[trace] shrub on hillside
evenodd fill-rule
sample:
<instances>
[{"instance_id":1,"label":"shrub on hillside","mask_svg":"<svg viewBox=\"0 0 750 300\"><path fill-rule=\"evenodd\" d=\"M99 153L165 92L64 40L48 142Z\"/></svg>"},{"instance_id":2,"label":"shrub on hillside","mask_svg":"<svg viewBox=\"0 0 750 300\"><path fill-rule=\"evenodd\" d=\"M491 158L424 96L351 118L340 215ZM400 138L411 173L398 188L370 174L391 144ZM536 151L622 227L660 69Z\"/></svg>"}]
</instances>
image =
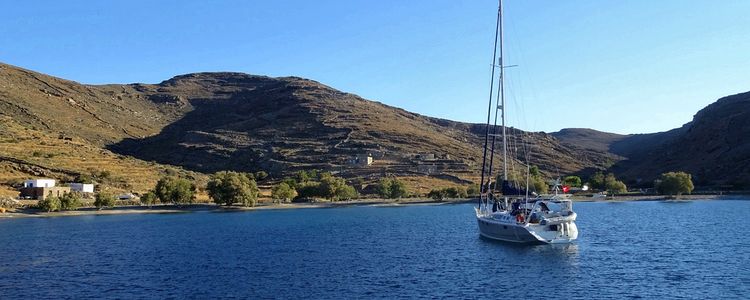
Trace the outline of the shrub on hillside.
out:
<instances>
[{"instance_id":1,"label":"shrub on hillside","mask_svg":"<svg viewBox=\"0 0 750 300\"><path fill-rule=\"evenodd\" d=\"M37 208L49 212L55 211L59 211L61 207L61 203L60 198L52 196L51 196L41 200L39 200L37 204Z\"/></svg>"}]
</instances>

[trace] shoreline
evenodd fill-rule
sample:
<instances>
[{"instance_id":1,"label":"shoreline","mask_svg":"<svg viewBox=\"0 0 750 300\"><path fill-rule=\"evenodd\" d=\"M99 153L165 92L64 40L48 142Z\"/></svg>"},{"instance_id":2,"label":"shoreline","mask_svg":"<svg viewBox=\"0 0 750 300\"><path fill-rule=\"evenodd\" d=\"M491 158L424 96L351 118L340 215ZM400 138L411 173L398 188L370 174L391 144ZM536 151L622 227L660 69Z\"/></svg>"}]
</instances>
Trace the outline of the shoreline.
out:
<instances>
[{"instance_id":1,"label":"shoreline","mask_svg":"<svg viewBox=\"0 0 750 300\"><path fill-rule=\"evenodd\" d=\"M441 201L430 199L409 199L397 201L389 199L366 199L357 200L330 202L278 203L264 203L253 207L235 206L223 206L211 203L190 204L181 206L173 205L135 206L119 206L100 210L92 207L86 207L75 210L47 212L34 209L27 209L9 210L4 213L0 213L0 219L35 218L86 216L122 215L133 214L167 214L201 212L215 212L219 213L264 210L307 209L335 208L361 206L405 206L428 205L456 204L473 202L473 199L456 199Z\"/></svg>"},{"instance_id":2,"label":"shoreline","mask_svg":"<svg viewBox=\"0 0 750 300\"><path fill-rule=\"evenodd\" d=\"M472 203L477 202L476 198L464 199L453 199L440 201L431 199L403 199L398 201L389 199L370 199L330 202L280 203L264 203L254 207L232 206L222 206L210 203L192 204L180 206L172 205L137 206L122 206L101 210L90 207L69 211L46 212L33 209L10 210L4 213L0 213L0 219L34 218L88 216L122 215L133 214L168 214L202 212L242 212L260 210L311 209L353 207L360 206L389 207L431 205L442 205ZM571 197L572 202L623 202L646 201L673 201L677 202L688 201L725 200L743 200L750 199L749 195L685 195L677 199L666 196L619 196L603 198L581 197Z\"/></svg>"}]
</instances>

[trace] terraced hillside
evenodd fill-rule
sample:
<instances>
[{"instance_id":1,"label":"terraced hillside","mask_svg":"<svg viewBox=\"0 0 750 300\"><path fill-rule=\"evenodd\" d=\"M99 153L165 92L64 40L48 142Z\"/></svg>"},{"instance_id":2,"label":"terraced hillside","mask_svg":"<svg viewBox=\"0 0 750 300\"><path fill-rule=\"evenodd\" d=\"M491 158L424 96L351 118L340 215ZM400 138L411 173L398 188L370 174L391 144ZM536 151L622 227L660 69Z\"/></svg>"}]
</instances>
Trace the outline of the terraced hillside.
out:
<instances>
[{"instance_id":1,"label":"terraced hillside","mask_svg":"<svg viewBox=\"0 0 750 300\"><path fill-rule=\"evenodd\" d=\"M276 179L300 169L321 169L338 173L347 178L362 178L369 182L386 175L405 177L419 187L419 181L464 184L478 181L485 126L427 117L339 91L315 81L296 77L275 78L238 73L198 73L182 75L156 84L85 85L0 63L0 116L7 127L0 150L1 169L0 184L7 187L21 178L38 175L34 168L46 169L52 177L72 176L98 169L106 169L121 177L110 184L114 188L140 190L166 172L183 172L187 176L199 177L218 170L256 171L265 169ZM528 149L530 161L551 177L568 174L585 174L612 167L633 180L652 176L664 168L642 168L633 162L645 161L655 153L667 153L668 149L689 149L690 139L658 147L652 141L665 141L664 136L622 136L588 130L572 129L550 134L511 129L511 149ZM745 128L741 120L722 127L727 136L738 136ZM375 162L369 166L357 165L355 157L370 154ZM514 166L525 160L524 153L513 152L511 159ZM726 144L729 149L745 149L739 144ZM660 161L650 160L647 166L660 166ZM670 133L675 135L689 129L681 129ZM729 177L718 173L709 173L722 178ZM496 156L495 162L499 167L501 160Z\"/></svg>"}]
</instances>

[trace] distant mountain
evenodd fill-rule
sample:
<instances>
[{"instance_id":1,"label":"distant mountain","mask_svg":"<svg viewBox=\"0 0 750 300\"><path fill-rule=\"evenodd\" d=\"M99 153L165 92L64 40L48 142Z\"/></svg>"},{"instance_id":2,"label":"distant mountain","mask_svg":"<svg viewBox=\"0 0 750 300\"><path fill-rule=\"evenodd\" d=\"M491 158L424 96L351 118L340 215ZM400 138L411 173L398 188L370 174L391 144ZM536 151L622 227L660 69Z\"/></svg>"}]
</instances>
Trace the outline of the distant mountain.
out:
<instances>
[{"instance_id":1,"label":"distant mountain","mask_svg":"<svg viewBox=\"0 0 750 300\"><path fill-rule=\"evenodd\" d=\"M690 122L677 129L666 132L649 135L637 135L613 144L613 151L619 151L629 158L614 165L613 170L631 179L651 181L659 174L670 171L685 171L692 174L696 183L700 185L721 186L750 187L750 91L722 98L698 112Z\"/></svg>"},{"instance_id":2,"label":"distant mountain","mask_svg":"<svg viewBox=\"0 0 750 300\"><path fill-rule=\"evenodd\" d=\"M106 163L88 167L85 162L96 161L107 155L119 156L130 163L151 165L162 171L148 173L147 179L123 176L121 186L146 186L164 172L194 172L192 176L223 170L252 171L265 170L278 178L300 169L320 169L335 172L345 177L373 180L386 175L409 177L415 186L430 187L420 183L435 179L461 184L478 181L485 126L427 117L339 91L312 80L295 77L270 77L228 72L186 74L155 84L85 85L0 63L0 119L14 129L14 136L0 141L0 164L13 162L16 167L0 169L0 185L7 185L32 175L24 165L69 172L67 176L94 172L91 168L106 168ZM509 127L512 169L521 170L520 161L526 161L525 148L532 164L538 165L550 177L569 174L586 175L598 170L610 169L631 180L649 181L664 170L681 169L694 172L697 178L713 177L708 183L730 184L746 173L746 141L737 137L747 136L747 96L735 95L732 101L721 101L701 111L693 122L670 132L645 135L619 135L587 129L566 129L552 134L527 132ZM66 167L58 170L59 160L45 155L34 157L29 153L49 151L49 146L32 143L33 137L41 135L92 147L102 153L65 151ZM370 167L356 164L356 156L371 154L375 161ZM691 158L709 152L705 164L695 163ZM20 148L20 139L27 152L6 150ZM502 158L498 154L493 161L499 166Z\"/></svg>"},{"instance_id":3,"label":"distant mountain","mask_svg":"<svg viewBox=\"0 0 750 300\"><path fill-rule=\"evenodd\" d=\"M589 150L604 151L619 157L609 170L627 180L631 184L649 186L661 173L673 171L684 171L692 174L696 184L706 186L745 188L750 187L750 91L722 98L698 112L691 121L681 127L665 132L648 134L620 135L600 132L588 129L567 129L552 134L568 147L582 147Z\"/></svg>"}]
</instances>

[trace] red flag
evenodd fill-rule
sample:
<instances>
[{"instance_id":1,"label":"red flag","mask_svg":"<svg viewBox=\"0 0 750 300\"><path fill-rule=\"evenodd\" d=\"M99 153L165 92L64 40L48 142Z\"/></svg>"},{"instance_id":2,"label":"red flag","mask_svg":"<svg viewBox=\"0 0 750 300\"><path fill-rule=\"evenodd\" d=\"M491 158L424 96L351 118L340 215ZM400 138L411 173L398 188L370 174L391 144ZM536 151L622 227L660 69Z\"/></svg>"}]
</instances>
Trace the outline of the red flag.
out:
<instances>
[{"instance_id":1,"label":"red flag","mask_svg":"<svg viewBox=\"0 0 750 300\"><path fill-rule=\"evenodd\" d=\"M569 186L563 186L562 191L563 189L563 193L567 193L569 190Z\"/></svg>"}]
</instances>

